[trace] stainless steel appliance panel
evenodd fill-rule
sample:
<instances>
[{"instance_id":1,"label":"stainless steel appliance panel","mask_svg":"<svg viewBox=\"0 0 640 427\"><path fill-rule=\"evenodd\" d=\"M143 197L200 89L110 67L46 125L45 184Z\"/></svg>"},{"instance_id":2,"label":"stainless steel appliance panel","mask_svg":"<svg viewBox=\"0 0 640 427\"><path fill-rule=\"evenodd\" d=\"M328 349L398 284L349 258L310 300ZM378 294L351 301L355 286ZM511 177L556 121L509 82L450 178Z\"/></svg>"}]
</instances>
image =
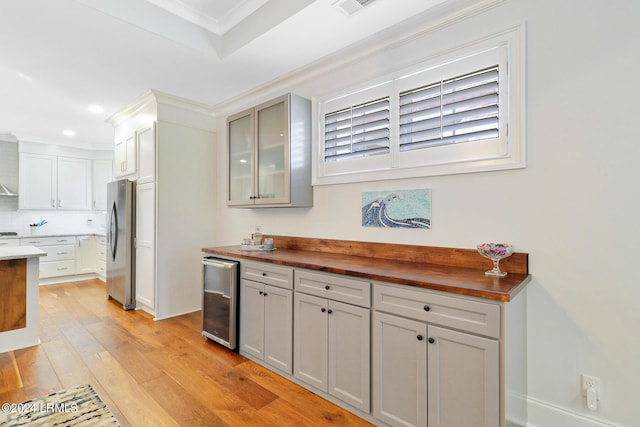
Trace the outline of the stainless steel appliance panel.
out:
<instances>
[{"instance_id":1,"label":"stainless steel appliance panel","mask_svg":"<svg viewBox=\"0 0 640 427\"><path fill-rule=\"evenodd\" d=\"M235 350L237 346L238 316L238 291L239 263L235 261L219 259L214 257L206 257L202 260L203 268L203 288L202 335L231 349Z\"/></svg>"},{"instance_id":2,"label":"stainless steel appliance panel","mask_svg":"<svg viewBox=\"0 0 640 427\"><path fill-rule=\"evenodd\" d=\"M107 261L107 281L106 288L108 297L118 301L126 311L135 308L135 259L134 242L135 220L135 183L125 179L109 183L107 190L108 196Z\"/></svg>"}]
</instances>

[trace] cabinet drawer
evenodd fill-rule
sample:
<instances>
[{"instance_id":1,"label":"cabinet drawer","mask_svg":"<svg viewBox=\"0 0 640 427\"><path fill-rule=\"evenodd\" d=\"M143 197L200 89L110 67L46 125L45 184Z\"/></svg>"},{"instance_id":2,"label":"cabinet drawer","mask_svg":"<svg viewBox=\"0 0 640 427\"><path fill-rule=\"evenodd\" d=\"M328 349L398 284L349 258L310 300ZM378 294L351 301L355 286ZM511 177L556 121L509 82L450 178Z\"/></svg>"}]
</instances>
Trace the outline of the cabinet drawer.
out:
<instances>
[{"instance_id":1,"label":"cabinet drawer","mask_svg":"<svg viewBox=\"0 0 640 427\"><path fill-rule=\"evenodd\" d=\"M41 259L41 262L49 262L67 260L71 260L75 259L75 245L55 245L51 246L44 246L40 248L47 253L46 258Z\"/></svg>"},{"instance_id":2,"label":"cabinet drawer","mask_svg":"<svg viewBox=\"0 0 640 427\"><path fill-rule=\"evenodd\" d=\"M97 250L97 254L96 256L97 260L102 262L106 262L106 247L104 246L98 246Z\"/></svg>"},{"instance_id":3,"label":"cabinet drawer","mask_svg":"<svg viewBox=\"0 0 640 427\"><path fill-rule=\"evenodd\" d=\"M43 262L40 263L39 277L42 278L56 277L59 276L71 275L75 274L75 260L64 260L66 261Z\"/></svg>"},{"instance_id":4,"label":"cabinet drawer","mask_svg":"<svg viewBox=\"0 0 640 427\"><path fill-rule=\"evenodd\" d=\"M291 268L273 265L272 264L248 262L241 262L241 274L242 278L276 286L288 289L293 289L293 269Z\"/></svg>"},{"instance_id":5,"label":"cabinet drawer","mask_svg":"<svg viewBox=\"0 0 640 427\"><path fill-rule=\"evenodd\" d=\"M106 276L106 263L99 263L96 268L96 273L101 276Z\"/></svg>"},{"instance_id":6,"label":"cabinet drawer","mask_svg":"<svg viewBox=\"0 0 640 427\"><path fill-rule=\"evenodd\" d=\"M406 289L389 286L373 284L373 305L376 310L382 311L457 329L496 338L500 337L500 305L446 296L417 289Z\"/></svg>"},{"instance_id":7,"label":"cabinet drawer","mask_svg":"<svg viewBox=\"0 0 640 427\"><path fill-rule=\"evenodd\" d=\"M0 239L0 247L19 246L20 244L20 240L18 239Z\"/></svg>"},{"instance_id":8,"label":"cabinet drawer","mask_svg":"<svg viewBox=\"0 0 640 427\"><path fill-rule=\"evenodd\" d=\"M302 270L296 270L294 283L296 291L318 296L325 298L365 307L371 307L371 286L369 282L361 281L333 275L316 273Z\"/></svg>"},{"instance_id":9,"label":"cabinet drawer","mask_svg":"<svg viewBox=\"0 0 640 427\"><path fill-rule=\"evenodd\" d=\"M27 245L32 246L55 245L59 245L70 244L75 245L76 241L76 236L62 236L60 237L39 237L21 238L19 243L23 246Z\"/></svg>"}]
</instances>

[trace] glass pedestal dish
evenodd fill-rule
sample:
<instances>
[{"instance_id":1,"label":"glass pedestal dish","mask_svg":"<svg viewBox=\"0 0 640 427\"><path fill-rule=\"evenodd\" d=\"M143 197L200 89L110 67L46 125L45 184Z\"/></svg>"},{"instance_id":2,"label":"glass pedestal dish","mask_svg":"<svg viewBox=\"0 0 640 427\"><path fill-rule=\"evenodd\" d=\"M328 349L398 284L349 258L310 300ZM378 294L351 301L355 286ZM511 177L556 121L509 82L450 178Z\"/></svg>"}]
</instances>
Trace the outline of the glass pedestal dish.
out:
<instances>
[{"instance_id":1,"label":"glass pedestal dish","mask_svg":"<svg viewBox=\"0 0 640 427\"><path fill-rule=\"evenodd\" d=\"M512 255L513 251L513 247L506 243L482 243L482 244L477 245L478 254L493 261L493 269L485 272L485 276L504 277L509 273L499 270L499 261Z\"/></svg>"}]
</instances>

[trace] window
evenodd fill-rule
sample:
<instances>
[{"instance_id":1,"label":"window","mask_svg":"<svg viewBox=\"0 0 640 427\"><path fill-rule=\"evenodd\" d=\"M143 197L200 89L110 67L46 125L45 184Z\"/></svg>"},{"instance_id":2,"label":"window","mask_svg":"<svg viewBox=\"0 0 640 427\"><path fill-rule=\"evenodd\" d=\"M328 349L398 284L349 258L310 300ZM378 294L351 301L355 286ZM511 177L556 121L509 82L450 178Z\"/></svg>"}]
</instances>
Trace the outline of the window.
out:
<instances>
[{"instance_id":1,"label":"window","mask_svg":"<svg viewBox=\"0 0 640 427\"><path fill-rule=\"evenodd\" d=\"M511 39L503 37L498 41L492 40L490 45L425 63L410 70L401 70L382 83L354 91L348 94L320 100L317 110L319 114L317 165L314 184L323 184L437 175L525 167L524 139L521 134L523 117L521 105L522 79L520 75L519 51L512 46Z\"/></svg>"},{"instance_id":2,"label":"window","mask_svg":"<svg viewBox=\"0 0 640 427\"><path fill-rule=\"evenodd\" d=\"M324 151L324 162L332 162L345 159L368 156L385 153L389 153L389 97L350 107L330 113L325 116Z\"/></svg>"},{"instance_id":3,"label":"window","mask_svg":"<svg viewBox=\"0 0 640 427\"><path fill-rule=\"evenodd\" d=\"M406 151L427 148L446 144L461 143L499 137L499 102L498 66L400 93L399 98L400 103L399 110L399 151Z\"/></svg>"}]
</instances>

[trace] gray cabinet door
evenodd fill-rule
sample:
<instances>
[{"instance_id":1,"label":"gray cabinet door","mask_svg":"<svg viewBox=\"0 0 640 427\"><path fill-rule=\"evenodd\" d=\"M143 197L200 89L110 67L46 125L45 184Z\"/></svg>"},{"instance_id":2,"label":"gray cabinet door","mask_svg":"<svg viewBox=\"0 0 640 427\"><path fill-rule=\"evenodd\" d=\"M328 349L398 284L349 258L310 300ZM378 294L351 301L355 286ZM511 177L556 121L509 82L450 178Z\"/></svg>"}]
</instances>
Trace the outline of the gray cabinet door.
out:
<instances>
[{"instance_id":1,"label":"gray cabinet door","mask_svg":"<svg viewBox=\"0 0 640 427\"><path fill-rule=\"evenodd\" d=\"M373 327L373 413L376 418L392 426L414 426L427 427L427 327L425 323L377 312L373 312Z\"/></svg>"},{"instance_id":2,"label":"gray cabinet door","mask_svg":"<svg viewBox=\"0 0 640 427\"><path fill-rule=\"evenodd\" d=\"M367 413L370 411L370 310L368 309L334 301L328 301L328 308L329 339L328 348L329 353L328 358L329 365L328 392L343 401Z\"/></svg>"},{"instance_id":3,"label":"gray cabinet door","mask_svg":"<svg viewBox=\"0 0 640 427\"><path fill-rule=\"evenodd\" d=\"M292 374L292 362L293 318L293 291L282 289L274 286L264 285L264 362L288 374Z\"/></svg>"},{"instance_id":4,"label":"gray cabinet door","mask_svg":"<svg viewBox=\"0 0 640 427\"><path fill-rule=\"evenodd\" d=\"M429 325L428 330L428 427L464 426L469 427L493 427L499 425L499 341Z\"/></svg>"},{"instance_id":5,"label":"gray cabinet door","mask_svg":"<svg viewBox=\"0 0 640 427\"><path fill-rule=\"evenodd\" d=\"M328 339L327 300L325 299L299 293L295 293L294 302L294 322L296 326L294 334L294 376L300 380L326 392L327 388L327 372L328 366L327 357Z\"/></svg>"},{"instance_id":6,"label":"gray cabinet door","mask_svg":"<svg viewBox=\"0 0 640 427\"><path fill-rule=\"evenodd\" d=\"M242 279L240 286L240 350L257 358L260 360L264 360L264 324L265 314L264 310L265 304L263 295L265 286L264 284Z\"/></svg>"}]
</instances>

